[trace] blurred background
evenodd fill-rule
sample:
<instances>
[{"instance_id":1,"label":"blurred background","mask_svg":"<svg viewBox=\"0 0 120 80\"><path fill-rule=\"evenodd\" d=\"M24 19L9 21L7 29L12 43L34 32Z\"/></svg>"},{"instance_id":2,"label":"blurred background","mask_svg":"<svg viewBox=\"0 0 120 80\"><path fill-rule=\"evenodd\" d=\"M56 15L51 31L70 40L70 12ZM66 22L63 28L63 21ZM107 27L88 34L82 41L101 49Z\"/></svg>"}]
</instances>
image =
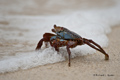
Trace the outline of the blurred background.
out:
<instances>
[{"instance_id":1,"label":"blurred background","mask_svg":"<svg viewBox=\"0 0 120 80\"><path fill-rule=\"evenodd\" d=\"M0 0L0 14L6 15L4 14L17 15L49 15L64 13L69 13L76 10L84 10L89 9L87 10L94 9L98 9L107 8L112 6L116 3L114 1L116 0Z\"/></svg>"}]
</instances>

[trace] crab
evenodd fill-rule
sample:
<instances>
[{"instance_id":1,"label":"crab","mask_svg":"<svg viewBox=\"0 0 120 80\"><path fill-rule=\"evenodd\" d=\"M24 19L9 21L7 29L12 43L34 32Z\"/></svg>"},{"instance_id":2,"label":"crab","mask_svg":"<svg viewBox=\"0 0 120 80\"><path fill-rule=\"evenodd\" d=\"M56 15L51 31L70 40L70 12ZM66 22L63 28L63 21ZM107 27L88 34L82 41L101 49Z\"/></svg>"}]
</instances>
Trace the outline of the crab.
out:
<instances>
[{"instance_id":1,"label":"crab","mask_svg":"<svg viewBox=\"0 0 120 80\"><path fill-rule=\"evenodd\" d=\"M52 32L56 33L54 34L50 33L46 33L44 34L42 39L38 42L36 49L37 50L39 50L41 47L44 40L44 42L48 43L49 42L52 47L54 47L57 52L59 52L59 47L67 46L66 47L68 53L69 59L68 67L69 66L70 68L71 64L71 60L70 62L71 54L70 48L73 48L79 45L83 45L86 44L96 50L97 50L105 55L105 60L109 60L109 55L103 50L101 46L92 40L90 39L82 38L81 36L74 32L67 29L67 28L54 25L54 29L52 29ZM46 48L47 46L47 45L46 43Z\"/></svg>"}]
</instances>

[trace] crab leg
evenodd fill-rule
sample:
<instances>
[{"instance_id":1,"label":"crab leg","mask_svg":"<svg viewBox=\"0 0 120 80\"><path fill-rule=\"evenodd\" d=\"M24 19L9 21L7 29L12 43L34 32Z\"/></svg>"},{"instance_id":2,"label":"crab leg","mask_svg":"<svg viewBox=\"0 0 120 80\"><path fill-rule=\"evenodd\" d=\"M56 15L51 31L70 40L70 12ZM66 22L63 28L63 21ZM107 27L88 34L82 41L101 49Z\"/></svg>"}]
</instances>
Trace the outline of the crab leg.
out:
<instances>
[{"instance_id":1,"label":"crab leg","mask_svg":"<svg viewBox=\"0 0 120 80\"><path fill-rule=\"evenodd\" d=\"M91 47L99 51L105 55L105 60L109 60L109 55L101 47L101 46L96 43L93 40L89 40L84 38L83 39L85 44L89 45ZM97 46L98 48L94 47ZM91 44L91 43L93 43ZM94 45L96 45L94 46ZM92 44L93 44L93 45Z\"/></svg>"},{"instance_id":2,"label":"crab leg","mask_svg":"<svg viewBox=\"0 0 120 80\"><path fill-rule=\"evenodd\" d=\"M51 45L55 48L55 49L58 53L59 51L59 46L57 46L57 44L52 45L54 44Z\"/></svg>"},{"instance_id":3,"label":"crab leg","mask_svg":"<svg viewBox=\"0 0 120 80\"><path fill-rule=\"evenodd\" d=\"M39 41L37 45L36 50L40 49L43 43L43 40L45 42L45 46L48 47L48 41L52 47L51 43L52 44L50 39L52 39L50 38L55 36L55 34L47 33L46 32L43 36L43 38Z\"/></svg>"},{"instance_id":4,"label":"crab leg","mask_svg":"<svg viewBox=\"0 0 120 80\"><path fill-rule=\"evenodd\" d=\"M68 58L69 60L68 65L70 68L71 63L70 58L71 60L71 53L70 48L72 48L76 46L77 46L77 42L75 41L69 41L61 39L55 39L57 40L53 40L52 43L52 47L54 47L56 51L59 51L59 47L66 46L66 47L68 54Z\"/></svg>"},{"instance_id":5,"label":"crab leg","mask_svg":"<svg viewBox=\"0 0 120 80\"><path fill-rule=\"evenodd\" d=\"M69 59L68 67L69 66L70 68L71 64L70 60L71 56L71 52L69 48L70 48L68 44L66 47L68 53Z\"/></svg>"},{"instance_id":6,"label":"crab leg","mask_svg":"<svg viewBox=\"0 0 120 80\"><path fill-rule=\"evenodd\" d=\"M36 49L36 50L40 49L43 43L44 39L43 37L38 43Z\"/></svg>"},{"instance_id":7,"label":"crab leg","mask_svg":"<svg viewBox=\"0 0 120 80\"><path fill-rule=\"evenodd\" d=\"M66 47L68 54L69 61L68 65L70 68L71 64L71 60L70 62L71 57L71 53L70 48L73 48L77 46L77 41L68 41L66 45Z\"/></svg>"}]
</instances>

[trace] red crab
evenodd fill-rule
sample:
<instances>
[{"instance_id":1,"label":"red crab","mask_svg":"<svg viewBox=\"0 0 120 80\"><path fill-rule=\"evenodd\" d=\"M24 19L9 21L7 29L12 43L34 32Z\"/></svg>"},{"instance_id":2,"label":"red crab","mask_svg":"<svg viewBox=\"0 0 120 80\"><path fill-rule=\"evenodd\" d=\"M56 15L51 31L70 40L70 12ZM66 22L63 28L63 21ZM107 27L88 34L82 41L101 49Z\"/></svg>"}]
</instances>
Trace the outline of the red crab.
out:
<instances>
[{"instance_id":1,"label":"red crab","mask_svg":"<svg viewBox=\"0 0 120 80\"><path fill-rule=\"evenodd\" d=\"M46 33L44 34L42 39L38 42L36 49L37 50L41 48L43 41L45 42L49 42L52 47L54 47L57 52L59 51L59 47L66 46L67 51L69 56L69 61L68 66L72 65L70 63L70 59L71 53L70 48L73 48L77 46L78 45L82 45L86 44L91 47L94 48L94 49L99 51L105 55L105 60L109 60L109 55L103 50L101 46L96 43L92 40L90 39L82 38L81 36L74 32L69 30L66 28L54 25L54 29L52 29L52 32L56 33L56 35L51 33Z\"/></svg>"}]
</instances>

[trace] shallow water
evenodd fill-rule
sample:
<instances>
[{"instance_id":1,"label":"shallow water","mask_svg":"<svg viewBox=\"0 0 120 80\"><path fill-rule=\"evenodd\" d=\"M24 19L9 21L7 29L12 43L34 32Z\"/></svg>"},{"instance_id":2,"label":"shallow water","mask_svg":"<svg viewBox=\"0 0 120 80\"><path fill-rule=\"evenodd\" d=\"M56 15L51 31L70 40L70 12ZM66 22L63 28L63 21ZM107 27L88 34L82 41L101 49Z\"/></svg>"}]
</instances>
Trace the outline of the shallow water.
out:
<instances>
[{"instance_id":1,"label":"shallow water","mask_svg":"<svg viewBox=\"0 0 120 80\"><path fill-rule=\"evenodd\" d=\"M107 47L108 45L108 39L106 35L107 34L111 31L111 27L115 25L119 24L120 20L120 5L119 7L120 2L118 1L115 2L117 3L113 6L108 8L102 9L81 10L77 9L78 10L71 11L71 13L64 12L64 10L63 9L62 14L50 15L41 15L37 16L23 15L12 15L7 14L3 16L3 14L0 14L1 19L0 20L0 36L1 40L0 47L1 45L0 60L0 69L0 73L15 71L21 69L26 69L34 67L41 65L58 62L66 60L67 54L66 48L64 47L60 48L60 50L59 54L52 48L51 47L47 48L43 45L41 50L37 51L34 51L35 48L37 43L42 37L42 35L46 32L51 32L51 28L52 29L54 24L61 26L63 26L79 34L83 37L94 40L96 42L102 46L103 47ZM75 48L71 49L72 57L73 58L77 56L81 56L95 53L95 50L91 48L86 45L82 45L84 46L78 46ZM15 10L19 8L14 8L12 7L16 5L9 5L10 10L11 9ZM32 0L26 5L35 5ZM22 1L20 4L22 4L20 8L21 12L23 8L22 5L23 7ZM52 5L54 3L51 3L51 7ZM48 6L47 3L46 6L47 7ZM8 13L9 11L9 9L8 8ZM7 9L5 9L6 10L7 12Z\"/></svg>"}]
</instances>

